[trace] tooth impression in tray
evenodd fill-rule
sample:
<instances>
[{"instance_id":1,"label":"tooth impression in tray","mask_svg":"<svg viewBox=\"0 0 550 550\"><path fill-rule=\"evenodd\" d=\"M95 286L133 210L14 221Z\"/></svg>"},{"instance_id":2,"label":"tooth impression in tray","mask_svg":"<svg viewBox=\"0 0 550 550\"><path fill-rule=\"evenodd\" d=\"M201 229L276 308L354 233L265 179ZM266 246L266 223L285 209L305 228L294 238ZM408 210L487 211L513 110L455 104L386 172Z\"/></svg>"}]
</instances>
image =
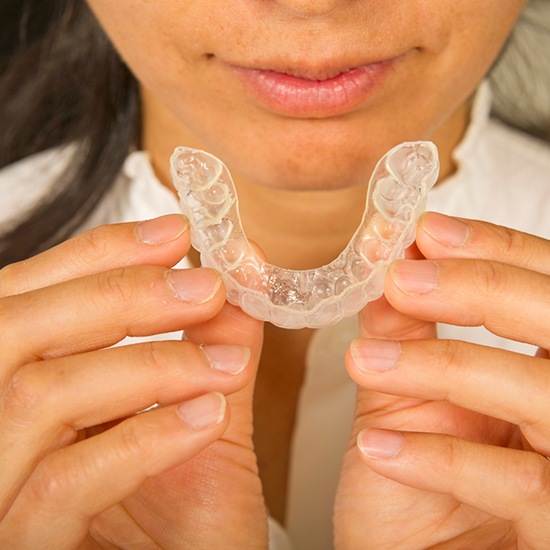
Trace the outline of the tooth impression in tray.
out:
<instances>
[{"instance_id":1,"label":"tooth impression in tray","mask_svg":"<svg viewBox=\"0 0 550 550\"><path fill-rule=\"evenodd\" d=\"M389 264L404 256L404 251L414 240L416 223L426 204L427 193L437 180L439 169L438 152L433 142L405 142L387 152L378 163L369 182L365 211L359 227L342 253L331 263L315 269L303 270L284 269L265 262L255 253L245 235L240 220L237 195L228 169L218 158L204 151L183 147L176 148L171 158L171 175L180 198L181 207L190 221L192 245L201 253L201 265L214 268L221 273L225 283L228 301L239 306L250 315L284 328L294 329L306 327L318 328L330 325L361 310L366 304L382 295L384 280Z\"/></svg>"}]
</instances>

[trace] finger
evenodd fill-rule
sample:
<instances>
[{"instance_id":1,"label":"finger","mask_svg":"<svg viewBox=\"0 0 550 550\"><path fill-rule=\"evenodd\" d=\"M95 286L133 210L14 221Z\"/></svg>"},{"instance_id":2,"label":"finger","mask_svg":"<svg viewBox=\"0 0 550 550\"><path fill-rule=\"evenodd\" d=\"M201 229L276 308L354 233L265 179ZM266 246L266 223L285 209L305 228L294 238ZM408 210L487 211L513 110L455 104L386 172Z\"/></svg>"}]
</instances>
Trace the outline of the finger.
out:
<instances>
[{"instance_id":1,"label":"finger","mask_svg":"<svg viewBox=\"0 0 550 550\"><path fill-rule=\"evenodd\" d=\"M394 308L388 301L386 297L382 297L370 303L359 313L360 331L361 339L374 338L392 341L396 340L427 339L436 337L436 327L435 323L417 318L414 312L401 312ZM400 396L391 391L387 392L377 392L360 385L357 395L355 410L355 420L352 426L350 444L353 445L358 432L363 426L363 418L374 411L393 410L415 406L417 400L405 400ZM413 258L419 258L419 251L414 246L407 249L407 256Z\"/></svg>"},{"instance_id":2,"label":"finger","mask_svg":"<svg viewBox=\"0 0 550 550\"><path fill-rule=\"evenodd\" d=\"M396 310L388 301L386 297L382 297L370 303L359 313L360 331L361 338L376 338L398 340L402 340L426 338L433 338L436 334L436 329L435 324L428 321L417 319L413 315Z\"/></svg>"},{"instance_id":3,"label":"finger","mask_svg":"<svg viewBox=\"0 0 550 550\"><path fill-rule=\"evenodd\" d=\"M550 279L547 275L517 267L484 260L450 259L439 261L418 261L404 260L396 262L390 267L385 286L385 295L393 306L400 311L421 319L464 326L484 326L494 334L547 348L550 343Z\"/></svg>"},{"instance_id":4,"label":"finger","mask_svg":"<svg viewBox=\"0 0 550 550\"><path fill-rule=\"evenodd\" d=\"M426 213L420 219L417 229L417 244L425 256L430 259L455 258L474 258L497 261L550 275L550 240L485 222L455 218L436 213Z\"/></svg>"},{"instance_id":5,"label":"finger","mask_svg":"<svg viewBox=\"0 0 550 550\"><path fill-rule=\"evenodd\" d=\"M118 503L137 490L146 479L173 468L194 456L222 434L228 423L224 397L220 394L207 394L178 406L160 409L135 416L99 435L53 453L41 462L21 492L3 521L0 530L0 547L25 549L44 548L68 549L76 547L85 539L91 519Z\"/></svg>"},{"instance_id":6,"label":"finger","mask_svg":"<svg viewBox=\"0 0 550 550\"><path fill-rule=\"evenodd\" d=\"M263 490L258 471L258 464L252 440L253 430L253 405L254 385L261 349L264 323L248 316L238 307L227 303L214 318L186 329L185 338L192 342L209 345L222 345L231 344L245 346L251 350L251 359L247 368L250 381L244 388L226 397L231 413L231 421L227 429L219 439L202 452L199 456L185 464L169 477L164 476L152 481L156 490L164 492L172 485L174 479L185 485L187 496L180 497L175 507L172 503L165 511L166 517L178 525L183 532L191 532L197 529L197 517L204 531L212 531L219 522L216 518L224 517L226 521L239 523L242 517L250 518L255 527L266 525ZM191 506L194 513L185 518L181 515L182 506ZM212 548L223 548L225 543L220 540L212 544Z\"/></svg>"},{"instance_id":7,"label":"finger","mask_svg":"<svg viewBox=\"0 0 550 550\"><path fill-rule=\"evenodd\" d=\"M398 311L389 304L386 298L383 296L379 299L368 303L366 307L359 313L360 329L360 333L363 338L406 339L426 338L435 337L435 325L427 322L416 319L415 317ZM410 259L423 259L422 255L414 242L405 252L405 256Z\"/></svg>"},{"instance_id":8,"label":"finger","mask_svg":"<svg viewBox=\"0 0 550 550\"><path fill-rule=\"evenodd\" d=\"M26 292L80 277L131 265L158 265L170 267L176 264L189 250L189 239L188 220L183 216L174 214L138 223L128 223L98 227L77 236L53 248L34 257L8 266L0 271L0 297Z\"/></svg>"},{"instance_id":9,"label":"finger","mask_svg":"<svg viewBox=\"0 0 550 550\"><path fill-rule=\"evenodd\" d=\"M250 376L245 371L250 359L250 350L244 346L232 345L196 345L189 342L165 341L139 344L113 348L27 365L16 372L5 395L3 412L8 421L17 417L18 423L43 424L38 429L46 429L47 425L57 420L71 425L74 429L78 430L134 413L155 404L166 405L185 400L216 388L225 393L231 393L243 385Z\"/></svg>"},{"instance_id":10,"label":"finger","mask_svg":"<svg viewBox=\"0 0 550 550\"><path fill-rule=\"evenodd\" d=\"M372 470L392 480L421 490L452 495L459 501L495 516L512 522L526 548L547 548L550 544L550 527L547 520L550 509L550 464L546 458L534 453L490 446L442 435L396 432L373 429L361 432L358 437L358 446L363 459Z\"/></svg>"},{"instance_id":11,"label":"finger","mask_svg":"<svg viewBox=\"0 0 550 550\"><path fill-rule=\"evenodd\" d=\"M252 382L242 391L231 397L231 405L233 413L234 422L232 422L232 428L242 422L246 424L252 422L252 410L251 403L254 387L254 382L262 351L264 323L247 315L239 307L226 303L217 316L203 323L196 325L185 331L185 338L193 342L207 344L234 344L245 346L251 350L251 358L250 367L252 374ZM237 402L241 406L236 406Z\"/></svg>"},{"instance_id":12,"label":"finger","mask_svg":"<svg viewBox=\"0 0 550 550\"><path fill-rule=\"evenodd\" d=\"M447 401L458 406L519 425L530 444L538 451L550 456L550 419L548 415L548 389L550 385L550 373L546 360L457 341L410 341L356 340L351 344L346 357L346 364L351 377L360 385L369 389L401 396L433 401Z\"/></svg>"},{"instance_id":13,"label":"finger","mask_svg":"<svg viewBox=\"0 0 550 550\"><path fill-rule=\"evenodd\" d=\"M27 365L16 372L4 394L0 427L2 470L0 474L0 517L3 503L10 502L37 463L47 454L72 442L79 430L131 415L154 404L166 405L183 401L207 392L216 390L227 394L232 393L243 387L252 377L246 370L251 353L245 346L216 345L199 347L187 342L153 342L67 357Z\"/></svg>"},{"instance_id":14,"label":"finger","mask_svg":"<svg viewBox=\"0 0 550 550\"><path fill-rule=\"evenodd\" d=\"M201 268L196 269L170 270L155 266L125 268L66 282L43 289L5 298L0 303L0 323L3 328L3 348L4 368L16 366L40 358L76 353L113 345L127 336L142 336L157 333L175 331L214 316L226 301L220 275L213 270Z\"/></svg>"},{"instance_id":15,"label":"finger","mask_svg":"<svg viewBox=\"0 0 550 550\"><path fill-rule=\"evenodd\" d=\"M247 315L239 307L226 303L215 317L189 327L185 332L186 340L200 344L232 344L245 346L251 350L252 361L257 363L260 358L262 348L264 323Z\"/></svg>"}]
</instances>

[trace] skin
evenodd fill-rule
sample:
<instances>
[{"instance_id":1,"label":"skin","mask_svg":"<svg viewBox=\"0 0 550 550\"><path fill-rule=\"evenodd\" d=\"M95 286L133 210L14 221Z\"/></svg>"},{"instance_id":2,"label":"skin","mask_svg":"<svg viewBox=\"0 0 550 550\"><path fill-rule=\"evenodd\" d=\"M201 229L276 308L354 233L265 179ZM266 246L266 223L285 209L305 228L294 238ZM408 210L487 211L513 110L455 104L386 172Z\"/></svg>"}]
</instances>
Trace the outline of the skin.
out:
<instances>
[{"instance_id":1,"label":"skin","mask_svg":"<svg viewBox=\"0 0 550 550\"><path fill-rule=\"evenodd\" d=\"M450 153L463 134L468 118L468 99L495 59L525 1L515 0L502 9L502 2L444 1L435 6L429 0L386 2L382 0L314 1L297 0L244 2L237 0L215 2L162 0L155 2L123 0L114 5L107 0L88 1L126 62L142 83L144 111L143 143L161 180L170 187L167 160L177 144L205 149L225 160L235 177L244 225L250 238L260 244L271 262L293 268L316 267L335 258L358 225L364 202L364 187L378 159L393 146L405 140L432 139L440 148L443 177L454 171ZM394 58L394 69L358 108L342 116L289 117L275 114L249 95L226 63L255 67L297 67L318 70ZM292 250L286 244L286 237L294 243ZM336 188L337 193L318 192ZM312 258L312 250L321 250Z\"/></svg>"},{"instance_id":2,"label":"skin","mask_svg":"<svg viewBox=\"0 0 550 550\"><path fill-rule=\"evenodd\" d=\"M23 548L82 548L124 547L129 541L149 547L242 548L242 540L251 541L251 548L263 548L266 537L266 519L250 436L252 385L261 345L261 324L224 302L224 290L217 273L206 270L174 272L167 267L180 260L189 248L188 222L181 216L167 216L150 222L102 227L82 235L32 259L0 271L1 316L9 330L3 333L2 360L2 414L0 418L3 469L0 479L0 546ZM187 342L172 341L103 350L128 335L140 336L186 328ZM207 354L212 358L233 357L234 361L215 368ZM135 417L135 413L155 403L162 407ZM226 522L234 527L234 534L213 527ZM201 450L200 462L192 460Z\"/></svg>"},{"instance_id":3,"label":"skin","mask_svg":"<svg viewBox=\"0 0 550 550\"><path fill-rule=\"evenodd\" d=\"M170 216L148 222L100 228L0 272L0 314L4 327L0 375L1 405L0 546L24 548L120 547L130 542L151 547L266 548L266 503L277 518L284 520L284 485L296 396L301 382L308 332L277 332L261 325L225 303L223 288L215 273L201 268L176 275L168 269L189 251L188 229L183 217ZM168 1L93 0L89 3L142 85L144 119L142 139L160 179L169 186L165 161L176 144L203 147L224 158L236 176L245 226L273 263L307 268L333 259L349 239L359 213L350 212L375 161L389 147L406 139L432 138L440 148L444 177L454 171L450 154L466 128L470 97L502 46L524 2L478 1L428 1L364 2L349 0L244 2ZM356 416L335 505L336 548L415 548L547 548L550 541L546 518L550 507L547 410L549 323L541 307L550 270L550 246L545 240L485 224L428 214L420 221L416 252L389 270L384 299L369 305L361 315L361 338L350 345L346 361L351 376L360 384ZM344 116L302 118L279 116L250 99L222 61L256 63L274 56L307 65L312 43L329 57L352 48L353 56L401 55L390 76L362 105ZM458 324L484 324L497 334L541 346L538 358L436 340L435 321ZM104 350L128 335L144 335L186 329L186 341ZM224 346L223 357L241 357L234 374L212 367L202 346ZM393 342L374 356L385 365L398 350L395 367L374 373L373 339ZM282 380L283 362L288 391L267 391ZM156 402L163 407L134 416Z\"/></svg>"},{"instance_id":4,"label":"skin","mask_svg":"<svg viewBox=\"0 0 550 550\"><path fill-rule=\"evenodd\" d=\"M550 534L545 518L550 506L549 428L547 415L549 374L547 314L536 305L548 299L540 284L547 284L549 272L549 241L485 223L455 219L430 212L420 220L416 244L426 260L405 260L395 263L386 281L385 298L370 305L361 315L361 339L351 345L346 360L349 373L360 384L353 437L344 464L335 511L337 548L364 548L359 541L368 539L371 548L464 548L541 549L549 546ZM464 325L484 325L495 334L540 346L535 357L464 343L436 340L433 321ZM391 528L396 516L402 519L398 532ZM389 346L379 347L380 339L389 340ZM368 468L358 467L362 460ZM367 348L376 350L368 356Z\"/></svg>"},{"instance_id":5,"label":"skin","mask_svg":"<svg viewBox=\"0 0 550 550\"><path fill-rule=\"evenodd\" d=\"M225 2L221 10L219 2L139 2L139 18L134 0L121 1L114 7L106 0L88 2L128 65L141 82L143 105L142 146L150 152L154 168L162 183L171 188L167 160L175 146L182 144L205 149L221 157L229 166L238 190L242 223L250 239L259 243L271 263L293 269L308 269L329 263L337 257L356 229L363 213L364 187L379 157L393 146L405 140L432 139L440 151L443 178L454 170L451 152L462 136L467 124L470 97L501 48L524 2L515 0L504 11L498 2L446 1L434 11L433 2L403 0L389 4L382 1L311 1ZM383 82L357 108L341 116L280 116L249 95L227 64L252 67L319 71L391 58L395 64ZM256 440L270 512L284 523L287 468L296 403L302 379L309 333L289 336L269 326L265 349L275 349L275 354L265 353L258 383L258 403L273 403L255 408ZM284 358L293 376L280 376L280 341L294 351ZM280 422L274 424L268 409L275 411ZM275 395L273 389L281 384L286 390Z\"/></svg>"}]
</instances>

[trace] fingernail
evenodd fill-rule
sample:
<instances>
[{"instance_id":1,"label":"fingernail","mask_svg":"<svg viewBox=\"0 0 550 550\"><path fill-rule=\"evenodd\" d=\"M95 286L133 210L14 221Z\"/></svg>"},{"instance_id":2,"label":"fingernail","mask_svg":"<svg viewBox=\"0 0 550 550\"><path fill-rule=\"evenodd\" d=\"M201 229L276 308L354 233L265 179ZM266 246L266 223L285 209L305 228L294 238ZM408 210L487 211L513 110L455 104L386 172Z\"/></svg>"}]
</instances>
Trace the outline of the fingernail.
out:
<instances>
[{"instance_id":1,"label":"fingernail","mask_svg":"<svg viewBox=\"0 0 550 550\"><path fill-rule=\"evenodd\" d=\"M173 214L175 215L168 215L138 223L135 228L136 241L143 244L156 245L163 244L174 240L181 236L186 230L189 224L188 219L181 215Z\"/></svg>"},{"instance_id":2,"label":"fingernail","mask_svg":"<svg viewBox=\"0 0 550 550\"><path fill-rule=\"evenodd\" d=\"M425 231L435 240L449 247L459 247L464 245L467 241L471 233L471 228L469 224L459 219L441 214L430 212L421 218L420 224Z\"/></svg>"},{"instance_id":3,"label":"fingernail","mask_svg":"<svg viewBox=\"0 0 550 550\"><path fill-rule=\"evenodd\" d=\"M214 270L203 268L198 268L194 269L189 269L169 270L166 275L166 280L178 299L182 300L189 303L200 304L207 302L214 296L220 287L222 282L218 273Z\"/></svg>"},{"instance_id":4,"label":"fingernail","mask_svg":"<svg viewBox=\"0 0 550 550\"><path fill-rule=\"evenodd\" d=\"M357 440L357 444L360 451L366 458L383 459L390 459L397 456L405 444L405 437L399 432L377 429L368 429L359 433Z\"/></svg>"},{"instance_id":5,"label":"fingernail","mask_svg":"<svg viewBox=\"0 0 550 550\"><path fill-rule=\"evenodd\" d=\"M438 284L438 278L439 266L436 262L420 260L401 260L396 262L390 270L390 274L394 280L395 284L405 293L415 294L419 295L431 292L437 288Z\"/></svg>"},{"instance_id":6,"label":"fingernail","mask_svg":"<svg viewBox=\"0 0 550 550\"><path fill-rule=\"evenodd\" d=\"M211 366L215 369L225 373L235 375L241 373L247 365L251 355L250 349L244 346L230 345L201 345L200 348L205 354Z\"/></svg>"},{"instance_id":7,"label":"fingernail","mask_svg":"<svg viewBox=\"0 0 550 550\"><path fill-rule=\"evenodd\" d=\"M225 415L226 402L224 396L219 393L210 393L185 402L178 407L178 412L185 422L193 428L199 429L218 424L221 422Z\"/></svg>"},{"instance_id":8,"label":"fingernail","mask_svg":"<svg viewBox=\"0 0 550 550\"><path fill-rule=\"evenodd\" d=\"M355 363L360 370L365 371L384 372L390 370L395 367L398 358L401 353L401 346L399 342L384 340L361 339L352 341L350 347L351 355Z\"/></svg>"}]
</instances>

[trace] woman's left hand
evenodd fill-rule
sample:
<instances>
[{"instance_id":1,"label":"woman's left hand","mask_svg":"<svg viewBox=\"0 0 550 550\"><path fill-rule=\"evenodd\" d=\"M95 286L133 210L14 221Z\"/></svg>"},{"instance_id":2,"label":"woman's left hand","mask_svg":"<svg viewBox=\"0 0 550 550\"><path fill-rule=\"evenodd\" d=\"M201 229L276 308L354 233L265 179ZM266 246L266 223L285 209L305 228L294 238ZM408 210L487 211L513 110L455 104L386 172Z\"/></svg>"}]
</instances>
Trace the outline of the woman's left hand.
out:
<instances>
[{"instance_id":1,"label":"woman's left hand","mask_svg":"<svg viewBox=\"0 0 550 550\"><path fill-rule=\"evenodd\" d=\"M347 369L360 386L353 437L344 464L335 509L336 548L340 549L431 548L550 548L550 389L550 241L481 222L463 221L432 213L424 215L418 227L417 245L425 259L399 261L391 267L385 286L385 298L368 306L362 316L362 338L352 343L347 356ZM482 325L499 336L535 345L540 350L532 356L456 341L436 340L434 322L465 326Z\"/></svg>"}]
</instances>

